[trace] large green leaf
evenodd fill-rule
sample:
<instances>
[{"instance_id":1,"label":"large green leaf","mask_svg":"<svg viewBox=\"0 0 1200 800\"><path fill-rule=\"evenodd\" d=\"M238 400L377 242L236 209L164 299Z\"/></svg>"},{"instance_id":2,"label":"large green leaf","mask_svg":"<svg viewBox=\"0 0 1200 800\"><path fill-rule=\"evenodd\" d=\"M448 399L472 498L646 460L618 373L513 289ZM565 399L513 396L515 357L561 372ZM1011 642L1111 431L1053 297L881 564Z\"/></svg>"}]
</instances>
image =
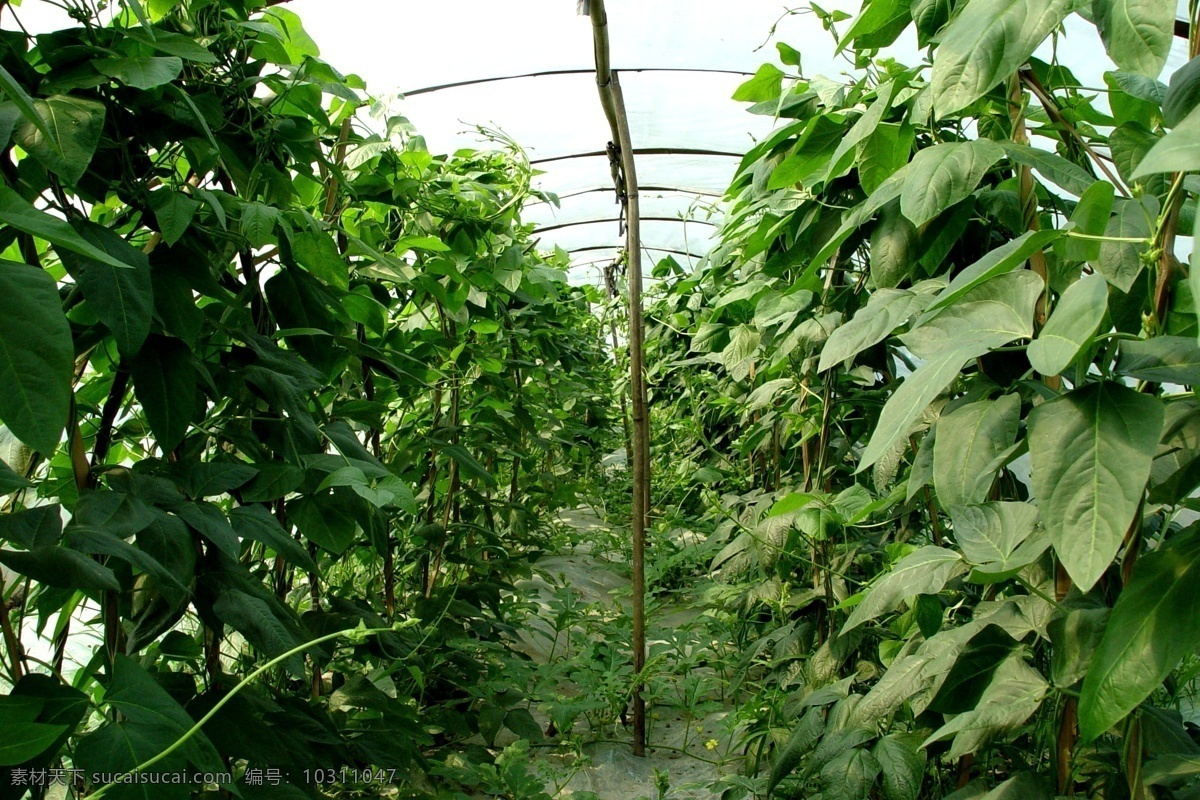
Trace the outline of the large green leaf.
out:
<instances>
[{"instance_id":1,"label":"large green leaf","mask_svg":"<svg viewBox=\"0 0 1200 800\"><path fill-rule=\"evenodd\" d=\"M80 223L79 233L97 249L109 254L111 260L121 262L124 268L114 268L111 263L70 252L62 253L63 263L81 289L90 309L112 332L120 352L131 356L139 351L148 334L153 316L153 290L148 257L139 250L131 246L112 230L92 223Z\"/></svg>"},{"instance_id":2,"label":"large green leaf","mask_svg":"<svg viewBox=\"0 0 1200 800\"><path fill-rule=\"evenodd\" d=\"M341 554L353 543L358 532L358 523L352 509L335 494L324 493L298 498L287 503L287 512L303 536L310 541L335 554Z\"/></svg>"},{"instance_id":3,"label":"large green leaf","mask_svg":"<svg viewBox=\"0 0 1200 800\"><path fill-rule=\"evenodd\" d=\"M938 419L933 455L933 479L938 498L944 507L982 502L986 498L1000 464L1000 459L1010 448L1017 436L1021 403L1018 394L1007 394L994 401L984 400L962 406Z\"/></svg>"},{"instance_id":4,"label":"large green leaf","mask_svg":"<svg viewBox=\"0 0 1200 800\"><path fill-rule=\"evenodd\" d=\"M1028 418L1033 487L1042 519L1061 562L1081 592L1091 590L1112 561L1139 509L1150 473L1151 463L1163 427L1164 411L1161 401L1113 382L1088 385L1034 408Z\"/></svg>"},{"instance_id":5,"label":"large green leaf","mask_svg":"<svg viewBox=\"0 0 1200 800\"><path fill-rule=\"evenodd\" d=\"M863 350L883 340L921 308L923 299L912 291L893 289L880 289L870 294L866 306L861 309L845 324L834 330L823 347L818 369L824 371L856 355Z\"/></svg>"},{"instance_id":6,"label":"large green leaf","mask_svg":"<svg viewBox=\"0 0 1200 800\"><path fill-rule=\"evenodd\" d=\"M922 150L913 158L906 171L901 194L901 211L916 226L921 227L943 211L970 195L990 168L1004 156L1004 149L994 142L984 138L969 141L939 144Z\"/></svg>"},{"instance_id":7,"label":"large green leaf","mask_svg":"<svg viewBox=\"0 0 1200 800\"><path fill-rule=\"evenodd\" d=\"M1167 404L1165 430L1152 466L1149 498L1151 502L1158 503L1176 504L1188 496L1200 483L1200 403L1190 396Z\"/></svg>"},{"instance_id":8,"label":"large green leaf","mask_svg":"<svg viewBox=\"0 0 1200 800\"><path fill-rule=\"evenodd\" d=\"M164 57L142 57L101 59L94 62L95 68L101 73L138 89L147 90L173 81L182 73L183 63L179 57L166 56Z\"/></svg>"},{"instance_id":9,"label":"large green leaf","mask_svg":"<svg viewBox=\"0 0 1200 800\"><path fill-rule=\"evenodd\" d=\"M819 708L810 708L799 720L788 740L780 750L774 760L767 785L767 793L769 797L781 780L793 773L803 758L816 745L825 729L825 717Z\"/></svg>"},{"instance_id":10,"label":"large green leaf","mask_svg":"<svg viewBox=\"0 0 1200 800\"><path fill-rule=\"evenodd\" d=\"M875 286L881 288L893 288L907 278L913 264L918 260L919 237L915 226L900 212L899 203L893 200L883 210L870 239L870 272Z\"/></svg>"},{"instance_id":11,"label":"large green leaf","mask_svg":"<svg viewBox=\"0 0 1200 800\"><path fill-rule=\"evenodd\" d=\"M945 349L959 346L970 340L985 344L989 349L1002 346L1016 339L1032 337L1033 331L1033 317L1036 304L1043 291L1043 280L1031 270L1016 270L995 277L971 288L950 305L939 304L939 308L923 315L901 339L916 356L926 359Z\"/></svg>"},{"instance_id":12,"label":"large green leaf","mask_svg":"<svg viewBox=\"0 0 1200 800\"><path fill-rule=\"evenodd\" d=\"M56 503L8 513L0 516L0 538L15 543L28 550L54 545L58 543L62 532L62 506Z\"/></svg>"},{"instance_id":13,"label":"large green leaf","mask_svg":"<svg viewBox=\"0 0 1200 800\"><path fill-rule=\"evenodd\" d=\"M119 591L121 587L113 572L85 554L66 547L52 545L29 551L0 550L0 562L18 573L41 583L58 588L74 590L100 590Z\"/></svg>"},{"instance_id":14,"label":"large green leaf","mask_svg":"<svg viewBox=\"0 0 1200 800\"><path fill-rule=\"evenodd\" d=\"M880 123L872 134L860 144L855 165L859 180L864 190L871 194L888 178L907 163L915 137L915 126L890 123Z\"/></svg>"},{"instance_id":15,"label":"large green leaf","mask_svg":"<svg viewBox=\"0 0 1200 800\"><path fill-rule=\"evenodd\" d=\"M1142 254L1149 248L1150 222L1147 217L1150 208L1142 202L1122 199L1116 202L1115 211L1105 231L1105 235L1111 239L1101 243L1099 259L1091 264L1111 284L1125 293L1129 292L1143 269ZM1124 241L1133 239L1144 240L1144 242Z\"/></svg>"},{"instance_id":16,"label":"large green leaf","mask_svg":"<svg viewBox=\"0 0 1200 800\"><path fill-rule=\"evenodd\" d=\"M160 189L150 194L150 203L164 241L169 245L174 245L182 236L190 226L200 206L199 202L180 192L168 189Z\"/></svg>"},{"instance_id":17,"label":"large green leaf","mask_svg":"<svg viewBox=\"0 0 1200 800\"><path fill-rule=\"evenodd\" d=\"M1045 551L1049 543L1043 535L1034 535L1039 512L1037 507L1028 503L1004 501L976 505L951 507L949 511L954 529L954 537L967 560L976 565L976 571L981 579L987 580L989 576L1007 573L1031 563Z\"/></svg>"},{"instance_id":18,"label":"large green leaf","mask_svg":"<svg viewBox=\"0 0 1200 800\"><path fill-rule=\"evenodd\" d=\"M1195 650L1200 638L1200 530L1194 529L1174 537L1156 551L1143 555L1136 563L1131 581L1121 592L1084 680L1079 705L1080 734L1084 741L1091 741L1109 729L1132 711L1158 687L1183 656Z\"/></svg>"},{"instance_id":19,"label":"large green leaf","mask_svg":"<svg viewBox=\"0 0 1200 800\"><path fill-rule=\"evenodd\" d=\"M1049 319L1027 351L1030 362L1040 374L1050 376L1057 375L1073 362L1080 352L1089 346L1107 310L1108 292L1106 281L1100 274L1085 275L1064 292Z\"/></svg>"},{"instance_id":20,"label":"large green leaf","mask_svg":"<svg viewBox=\"0 0 1200 800\"><path fill-rule=\"evenodd\" d=\"M1061 235L1057 230L1031 231L990 251L975 262L961 270L929 306L929 314L955 302L982 284L1000 275L1011 272L1023 264L1033 255L1042 250Z\"/></svg>"},{"instance_id":21,"label":"large green leaf","mask_svg":"<svg viewBox=\"0 0 1200 800\"><path fill-rule=\"evenodd\" d=\"M17 107L22 117L37 127L46 140L53 143L54 139L52 131L35 107L33 98L27 93L16 78L0 65L0 88L13 104Z\"/></svg>"},{"instance_id":22,"label":"large green leaf","mask_svg":"<svg viewBox=\"0 0 1200 800\"><path fill-rule=\"evenodd\" d=\"M1169 87L1162 104L1163 124L1172 129L1185 119L1200 103L1200 55L1186 63L1172 74Z\"/></svg>"},{"instance_id":23,"label":"large green leaf","mask_svg":"<svg viewBox=\"0 0 1200 800\"><path fill-rule=\"evenodd\" d=\"M263 505L255 505L235 508L230 512L229 517L234 529L241 538L260 542L292 564L312 573L320 572L317 565L301 545L285 531L278 521Z\"/></svg>"},{"instance_id":24,"label":"large green leaf","mask_svg":"<svg viewBox=\"0 0 1200 800\"><path fill-rule=\"evenodd\" d=\"M1116 368L1116 373L1144 381L1192 386L1200 383L1200 346L1194 338L1179 336L1161 336L1143 340L1122 340Z\"/></svg>"},{"instance_id":25,"label":"large green leaf","mask_svg":"<svg viewBox=\"0 0 1200 800\"><path fill-rule=\"evenodd\" d=\"M190 580L192 576L175 570L158 560L151 550L156 548L142 548L142 533L138 534L138 546L132 545L106 530L73 524L66 529L65 540L74 550L94 555L107 555L129 563L154 578L160 587L178 597L186 595L188 590L183 581Z\"/></svg>"},{"instance_id":26,"label":"large green leaf","mask_svg":"<svg viewBox=\"0 0 1200 800\"><path fill-rule=\"evenodd\" d=\"M1007 141L1002 143L1006 154L1012 162L1032 168L1046 179L1074 195L1082 196L1097 180L1081 167L1057 154L1035 148L1027 145Z\"/></svg>"},{"instance_id":27,"label":"large green leaf","mask_svg":"<svg viewBox=\"0 0 1200 800\"><path fill-rule=\"evenodd\" d=\"M114 659L111 679L104 697L105 702L135 725L151 726L163 733L166 744L171 744L189 730L195 722L167 691L133 659L117 654ZM192 764L201 769L216 772L223 771L223 762L203 731L196 733L180 750Z\"/></svg>"},{"instance_id":28,"label":"large green leaf","mask_svg":"<svg viewBox=\"0 0 1200 800\"><path fill-rule=\"evenodd\" d=\"M829 163L829 169L825 177L827 181L845 174L850 168L853 161L853 151L858 144L872 135L889 109L896 86L896 82L890 82L878 88L876 98L840 141Z\"/></svg>"},{"instance_id":29,"label":"large green leaf","mask_svg":"<svg viewBox=\"0 0 1200 800\"><path fill-rule=\"evenodd\" d=\"M880 765L869 751L859 748L849 748L828 762L822 769L820 775L821 797L830 800L867 800L880 770Z\"/></svg>"},{"instance_id":30,"label":"large green leaf","mask_svg":"<svg viewBox=\"0 0 1200 800\"><path fill-rule=\"evenodd\" d=\"M1121 69L1139 73L1155 79L1165 66L1170 51L1175 21L1175 5L1165 0L1092 0L1092 14L1109 55Z\"/></svg>"},{"instance_id":31,"label":"large green leaf","mask_svg":"<svg viewBox=\"0 0 1200 800\"><path fill-rule=\"evenodd\" d=\"M25 120L18 124L13 134L14 140L23 149L68 184L75 184L87 169L99 143L104 126L105 106L93 100L64 95L55 95L48 98L33 100L34 110L45 123L49 137L42 127Z\"/></svg>"},{"instance_id":32,"label":"large green leaf","mask_svg":"<svg viewBox=\"0 0 1200 800\"><path fill-rule=\"evenodd\" d=\"M927 739L924 746L951 736L955 737L948 758L955 759L979 749L996 737L1015 730L1039 708L1048 686L1044 678L1024 662L1021 651L1008 656L998 668L975 708L965 713L955 716Z\"/></svg>"},{"instance_id":33,"label":"large green leaf","mask_svg":"<svg viewBox=\"0 0 1200 800\"><path fill-rule=\"evenodd\" d=\"M277 616L271 604L265 599L234 589L223 590L213 605L213 610L219 618L239 632L256 648L269 657L276 657L304 643L293 625ZM302 676L304 672L303 658L297 654L284 661L283 665L295 676Z\"/></svg>"},{"instance_id":34,"label":"large green leaf","mask_svg":"<svg viewBox=\"0 0 1200 800\"><path fill-rule=\"evenodd\" d=\"M895 608L906 598L919 594L936 594L952 579L966 571L966 565L959 554L951 550L935 546L926 546L902 559L893 569L872 583L861 600L854 608L842 630L843 634Z\"/></svg>"},{"instance_id":35,"label":"large green leaf","mask_svg":"<svg viewBox=\"0 0 1200 800\"><path fill-rule=\"evenodd\" d=\"M0 766L11 766L21 764L47 750L68 728L64 725L55 725L33 722L6 722L3 726L5 735L0 744Z\"/></svg>"},{"instance_id":36,"label":"large green leaf","mask_svg":"<svg viewBox=\"0 0 1200 800\"><path fill-rule=\"evenodd\" d=\"M989 342L973 340L944 350L931 357L903 381L884 406L871 438L860 459L856 472L860 472L870 466L892 447L897 440L907 436L913 424L935 398L955 379L966 362L990 350Z\"/></svg>"},{"instance_id":37,"label":"large green leaf","mask_svg":"<svg viewBox=\"0 0 1200 800\"><path fill-rule=\"evenodd\" d=\"M1154 144L1137 165L1131 176L1135 179L1158 173L1187 172L1200 170L1200 108L1195 108L1165 136Z\"/></svg>"},{"instance_id":38,"label":"large green leaf","mask_svg":"<svg viewBox=\"0 0 1200 800\"><path fill-rule=\"evenodd\" d=\"M1062 22L1075 5L1075 0L972 0L940 35L941 43L934 60L931 80L934 111L940 119L963 109L1005 80L1026 62L1036 49Z\"/></svg>"},{"instance_id":39,"label":"large green leaf","mask_svg":"<svg viewBox=\"0 0 1200 800\"><path fill-rule=\"evenodd\" d=\"M181 443L196 411L198 377L193 363L190 349L181 341L163 336L152 336L129 365L135 393L143 408L152 432L163 452L171 452Z\"/></svg>"},{"instance_id":40,"label":"large green leaf","mask_svg":"<svg viewBox=\"0 0 1200 800\"><path fill-rule=\"evenodd\" d=\"M917 800L923 782L926 759L926 753L919 748L920 740L910 734L892 733L879 739L871 751L881 768L883 795L886 800Z\"/></svg>"},{"instance_id":41,"label":"large green leaf","mask_svg":"<svg viewBox=\"0 0 1200 800\"><path fill-rule=\"evenodd\" d=\"M974 709L1000 664L1018 647L1018 642L1000 626L988 624L971 638L956 659L953 666L942 682L936 694L929 704L930 710L945 714L961 714Z\"/></svg>"},{"instance_id":42,"label":"large green leaf","mask_svg":"<svg viewBox=\"0 0 1200 800\"><path fill-rule=\"evenodd\" d=\"M108 253L83 237L65 221L36 208L9 187L0 185L0 222L10 226L24 233L46 240L57 248L75 253L117 269L127 269L138 265L124 261Z\"/></svg>"},{"instance_id":43,"label":"large green leaf","mask_svg":"<svg viewBox=\"0 0 1200 800\"><path fill-rule=\"evenodd\" d=\"M1070 217L1070 228L1079 233L1098 237L1104 234L1110 219L1115 199L1115 190L1112 184L1106 181L1096 181L1084 192ZM1066 258L1073 261L1094 261L1099 259L1101 241L1074 237L1066 238L1064 246Z\"/></svg>"},{"instance_id":44,"label":"large green leaf","mask_svg":"<svg viewBox=\"0 0 1200 800\"><path fill-rule=\"evenodd\" d=\"M0 314L0 387L0 418L18 439L48 456L56 450L67 419L72 390L74 351L70 329L61 307L61 302L55 280L45 271L28 265L0 260L0 297L4 297L4 312Z\"/></svg>"}]
</instances>

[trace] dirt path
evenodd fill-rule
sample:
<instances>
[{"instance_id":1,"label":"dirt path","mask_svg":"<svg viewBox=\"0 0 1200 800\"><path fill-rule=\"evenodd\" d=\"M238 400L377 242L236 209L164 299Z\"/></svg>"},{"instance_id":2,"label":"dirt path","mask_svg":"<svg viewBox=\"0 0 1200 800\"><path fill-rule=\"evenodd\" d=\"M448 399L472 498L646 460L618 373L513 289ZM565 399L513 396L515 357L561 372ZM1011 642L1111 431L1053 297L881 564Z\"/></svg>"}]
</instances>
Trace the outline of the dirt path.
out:
<instances>
[{"instance_id":1,"label":"dirt path","mask_svg":"<svg viewBox=\"0 0 1200 800\"><path fill-rule=\"evenodd\" d=\"M720 775L737 771L737 759L726 756L730 710L720 700L725 680L710 665L709 632L699 609L686 598L671 598L651 604L648 619L648 685L649 751L646 758L632 757L628 732L614 713L610 720L602 710L576 718L572 733L584 760L553 747L535 747L535 762L555 774L546 791L558 799L598 796L602 800L635 800L642 797L707 800L721 796L714 784ZM615 681L605 681L622 665L610 645L627 630L629 611L628 568L618 557L604 551L603 543L612 541L612 530L592 511L581 507L561 514L560 522L584 534L580 546L537 561L534 578L518 583L518 591L535 608L521 631L518 647L552 676L535 691L534 717L548 728L557 703L594 704L606 691L630 685L627 671ZM621 654L628 654L628 641L620 641Z\"/></svg>"}]
</instances>

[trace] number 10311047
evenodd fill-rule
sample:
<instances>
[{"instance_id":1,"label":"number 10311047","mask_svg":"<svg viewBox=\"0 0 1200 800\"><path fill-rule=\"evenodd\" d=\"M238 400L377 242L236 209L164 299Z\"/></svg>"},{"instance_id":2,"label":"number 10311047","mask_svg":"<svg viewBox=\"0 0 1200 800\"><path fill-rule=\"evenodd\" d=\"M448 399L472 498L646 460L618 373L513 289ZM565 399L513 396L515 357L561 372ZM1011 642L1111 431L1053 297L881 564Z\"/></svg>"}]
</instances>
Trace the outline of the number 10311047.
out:
<instances>
[{"instance_id":1,"label":"number 10311047","mask_svg":"<svg viewBox=\"0 0 1200 800\"><path fill-rule=\"evenodd\" d=\"M337 769L304 769L303 774L305 783L318 785L341 784L368 784L372 783L387 784L393 783L396 777L397 769L355 769L342 767Z\"/></svg>"}]
</instances>

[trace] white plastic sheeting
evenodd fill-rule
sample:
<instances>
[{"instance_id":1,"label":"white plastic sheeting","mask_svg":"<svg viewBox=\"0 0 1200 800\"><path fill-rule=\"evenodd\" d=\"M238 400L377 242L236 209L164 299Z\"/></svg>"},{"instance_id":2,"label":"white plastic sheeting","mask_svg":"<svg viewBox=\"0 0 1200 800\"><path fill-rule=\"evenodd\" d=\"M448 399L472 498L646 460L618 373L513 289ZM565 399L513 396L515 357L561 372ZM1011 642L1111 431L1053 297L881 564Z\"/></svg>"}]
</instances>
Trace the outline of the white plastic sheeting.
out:
<instances>
[{"instance_id":1,"label":"white plastic sheeting","mask_svg":"<svg viewBox=\"0 0 1200 800\"><path fill-rule=\"evenodd\" d=\"M437 152L479 145L478 125L501 130L523 145L541 173L535 185L562 198L561 209L535 203L525 216L539 228L542 244L576 250L580 279L593 280L590 262L610 262L622 243L618 223L552 226L617 217L607 157L579 155L603 151L610 136L594 84L592 32L588 18L577 15L575 0L440 0L293 0L288 4L322 48L322 57L342 72L359 74L375 96L403 95L396 104ZM607 0L613 67L621 72L635 150L688 150L677 154L638 155L638 177L646 195L644 217L674 217L681 221L646 223L647 261L663 257L658 247L701 254L711 247L709 226L682 223L688 218L711 219L711 202L726 189L744 151L773 128L771 118L752 115L730 98L736 86L766 61L776 61L775 41L784 41L801 51L805 77L823 75L837 79L853 70L847 58L834 58L834 41L811 12L787 13L808 3L760 0ZM1104 87L1103 73L1112 68L1094 27L1073 15L1056 43L1047 42L1036 55L1047 60L1055 53L1085 86ZM41 0L27 0L2 20L11 29L13 12L34 32L71 24L61 9ZM886 54L914 66L925 60L909 30ZM1186 61L1186 42L1177 37L1162 81ZM825 0L823 8L856 14L861 0ZM1184 20L1187 0L1178 0L1178 17Z\"/></svg>"}]
</instances>

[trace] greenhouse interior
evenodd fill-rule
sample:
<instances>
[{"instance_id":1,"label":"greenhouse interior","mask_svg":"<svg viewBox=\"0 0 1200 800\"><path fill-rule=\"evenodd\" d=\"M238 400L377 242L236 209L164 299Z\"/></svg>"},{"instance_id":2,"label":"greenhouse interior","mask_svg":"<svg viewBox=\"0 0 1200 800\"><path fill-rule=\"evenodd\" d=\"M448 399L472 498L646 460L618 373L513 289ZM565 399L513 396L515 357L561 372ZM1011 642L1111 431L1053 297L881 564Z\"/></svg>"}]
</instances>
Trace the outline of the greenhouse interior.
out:
<instances>
[{"instance_id":1,"label":"greenhouse interior","mask_svg":"<svg viewBox=\"0 0 1200 800\"><path fill-rule=\"evenodd\" d=\"M1200 0L442 0L0 0L0 800L350 799L477 800L1200 800L1200 287L1190 265L1200 222Z\"/></svg>"}]
</instances>

